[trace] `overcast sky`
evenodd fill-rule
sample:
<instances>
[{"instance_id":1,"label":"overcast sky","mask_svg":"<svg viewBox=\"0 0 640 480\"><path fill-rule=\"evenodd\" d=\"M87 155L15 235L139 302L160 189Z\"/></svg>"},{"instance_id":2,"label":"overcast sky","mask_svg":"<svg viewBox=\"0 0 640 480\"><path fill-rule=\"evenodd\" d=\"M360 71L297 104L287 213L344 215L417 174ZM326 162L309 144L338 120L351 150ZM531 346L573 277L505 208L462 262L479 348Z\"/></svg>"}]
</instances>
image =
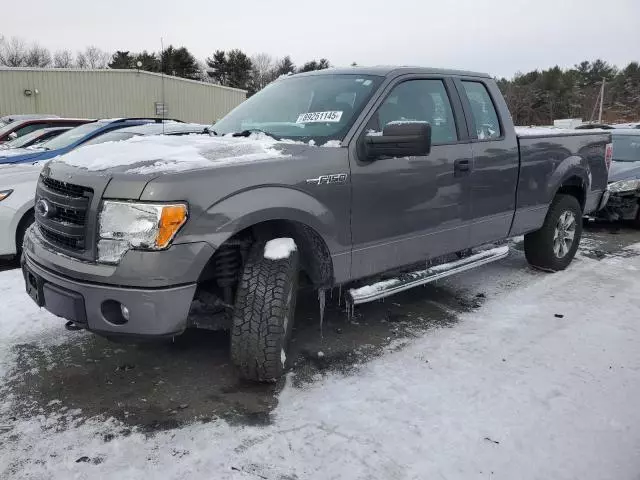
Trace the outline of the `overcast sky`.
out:
<instances>
[{"instance_id":1,"label":"overcast sky","mask_svg":"<svg viewBox=\"0 0 640 480\"><path fill-rule=\"evenodd\" d=\"M180 2L165 0L118 0L102 1L72 0L35 0L27 4L19 1L4 2L0 19L0 33L6 37L19 36L29 41L36 41L53 50L65 48L76 50L91 44L106 50L160 50L160 36L166 45L185 46L202 61L216 49L239 48L250 54L264 52L280 57L289 54L298 65L310 59L327 57L333 65L344 66L356 62L361 65L395 64L458 68L488 72L493 75L510 77L516 72L558 65L568 67L582 60L601 58L620 67L640 59L640 0L353 0L184 0Z\"/></svg>"}]
</instances>

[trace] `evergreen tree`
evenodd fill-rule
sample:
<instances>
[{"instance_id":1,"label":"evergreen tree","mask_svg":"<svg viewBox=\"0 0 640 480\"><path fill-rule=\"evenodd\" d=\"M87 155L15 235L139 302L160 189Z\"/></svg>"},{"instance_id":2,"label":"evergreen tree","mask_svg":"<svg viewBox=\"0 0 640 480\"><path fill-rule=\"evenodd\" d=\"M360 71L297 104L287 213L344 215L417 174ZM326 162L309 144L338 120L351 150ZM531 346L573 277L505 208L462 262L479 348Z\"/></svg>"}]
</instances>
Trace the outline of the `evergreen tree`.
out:
<instances>
[{"instance_id":1,"label":"evergreen tree","mask_svg":"<svg viewBox=\"0 0 640 480\"><path fill-rule=\"evenodd\" d=\"M161 53L161 69L165 74L184 78L197 80L201 78L201 72L196 59L185 47L176 48L171 45Z\"/></svg>"},{"instance_id":2,"label":"evergreen tree","mask_svg":"<svg viewBox=\"0 0 640 480\"><path fill-rule=\"evenodd\" d=\"M252 71L252 63L250 58L245 53L238 49L232 49L227 54L227 73L228 71L227 85L231 87L238 88L246 90L250 88L250 84Z\"/></svg>"},{"instance_id":3,"label":"evergreen tree","mask_svg":"<svg viewBox=\"0 0 640 480\"><path fill-rule=\"evenodd\" d=\"M306 63L299 69L299 73L325 69L330 68L330 64L328 60L323 58L318 61L313 60Z\"/></svg>"},{"instance_id":4,"label":"evergreen tree","mask_svg":"<svg viewBox=\"0 0 640 480\"><path fill-rule=\"evenodd\" d=\"M276 78L283 75L287 75L295 73L296 68L289 55L287 55L281 60L277 63L275 71L276 75Z\"/></svg>"},{"instance_id":5,"label":"evergreen tree","mask_svg":"<svg viewBox=\"0 0 640 480\"><path fill-rule=\"evenodd\" d=\"M228 70L226 54L223 50L216 50L212 56L206 59L206 63L209 69L207 73L215 82L221 85L227 85L227 80Z\"/></svg>"},{"instance_id":6,"label":"evergreen tree","mask_svg":"<svg viewBox=\"0 0 640 480\"><path fill-rule=\"evenodd\" d=\"M250 58L243 52L238 49L234 49L227 52L218 50L210 57L205 60L209 68L208 75L221 85L248 90L252 90L252 75L253 65Z\"/></svg>"},{"instance_id":7,"label":"evergreen tree","mask_svg":"<svg viewBox=\"0 0 640 480\"><path fill-rule=\"evenodd\" d=\"M133 56L133 65L137 68L137 64L139 61L142 65L138 68L141 70L153 72L160 72L160 61L158 57L155 53L148 53L146 50L141 53L137 54Z\"/></svg>"},{"instance_id":8,"label":"evergreen tree","mask_svg":"<svg viewBox=\"0 0 640 480\"><path fill-rule=\"evenodd\" d=\"M134 58L131 56L129 51L116 51L113 55L111 61L108 65L109 68L114 69L129 69L134 68L135 64Z\"/></svg>"}]
</instances>

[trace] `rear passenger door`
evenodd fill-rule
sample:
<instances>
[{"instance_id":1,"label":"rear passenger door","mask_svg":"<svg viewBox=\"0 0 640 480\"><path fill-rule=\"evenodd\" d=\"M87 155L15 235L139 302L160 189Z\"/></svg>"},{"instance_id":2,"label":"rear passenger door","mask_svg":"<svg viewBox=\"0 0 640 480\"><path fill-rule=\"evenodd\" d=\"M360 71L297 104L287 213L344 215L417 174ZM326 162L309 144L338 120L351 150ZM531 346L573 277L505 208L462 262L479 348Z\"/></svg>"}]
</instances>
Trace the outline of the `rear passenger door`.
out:
<instances>
[{"instance_id":1,"label":"rear passenger door","mask_svg":"<svg viewBox=\"0 0 640 480\"><path fill-rule=\"evenodd\" d=\"M473 160L470 188L471 212L472 221L470 227L471 246L476 246L489 242L506 238L510 230L515 209L519 167L519 156L517 140L509 118L501 118L498 112L508 112L505 102L495 83L487 78L463 78L456 79L455 84L460 94L470 135Z\"/></svg>"},{"instance_id":2,"label":"rear passenger door","mask_svg":"<svg viewBox=\"0 0 640 480\"><path fill-rule=\"evenodd\" d=\"M426 76L412 75L401 77L390 83L363 122L354 140L350 144L350 157L352 188L352 278L360 278L467 248L469 243L469 206L471 149L461 104L451 79ZM398 158L388 158L371 161L361 157L359 146L367 135L375 135L391 122L428 122L432 128L432 147L429 155Z\"/></svg>"}]
</instances>

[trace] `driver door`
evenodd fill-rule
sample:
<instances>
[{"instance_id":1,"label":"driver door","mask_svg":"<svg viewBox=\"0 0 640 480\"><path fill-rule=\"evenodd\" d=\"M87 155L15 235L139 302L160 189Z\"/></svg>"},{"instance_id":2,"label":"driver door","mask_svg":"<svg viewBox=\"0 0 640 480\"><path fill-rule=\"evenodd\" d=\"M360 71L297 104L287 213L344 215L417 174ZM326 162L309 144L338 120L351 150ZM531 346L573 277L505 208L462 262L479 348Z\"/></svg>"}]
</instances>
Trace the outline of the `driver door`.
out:
<instances>
[{"instance_id":1,"label":"driver door","mask_svg":"<svg viewBox=\"0 0 640 480\"><path fill-rule=\"evenodd\" d=\"M460 101L452 82L442 78L410 76L399 79L389 86L350 147L350 157L352 188L352 278L361 278L468 248L469 244L470 192L469 184L473 158ZM389 122L428 122L432 129L432 147L429 155L398 158L387 158L370 161L363 158L358 145L366 135L379 135Z\"/></svg>"}]
</instances>

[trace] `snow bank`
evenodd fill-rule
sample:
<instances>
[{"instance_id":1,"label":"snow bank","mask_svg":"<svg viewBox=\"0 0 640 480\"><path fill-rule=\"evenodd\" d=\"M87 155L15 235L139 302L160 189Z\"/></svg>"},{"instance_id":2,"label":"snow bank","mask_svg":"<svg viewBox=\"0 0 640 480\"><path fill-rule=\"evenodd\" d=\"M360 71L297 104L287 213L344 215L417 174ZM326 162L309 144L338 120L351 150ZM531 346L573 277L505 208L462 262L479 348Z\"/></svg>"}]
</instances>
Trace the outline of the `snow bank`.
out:
<instances>
[{"instance_id":1,"label":"snow bank","mask_svg":"<svg viewBox=\"0 0 640 480\"><path fill-rule=\"evenodd\" d=\"M335 148L339 148L342 146L342 142L339 140L330 140L328 141L322 145L322 147Z\"/></svg>"},{"instance_id":2,"label":"snow bank","mask_svg":"<svg viewBox=\"0 0 640 480\"><path fill-rule=\"evenodd\" d=\"M142 136L119 142L109 142L80 148L60 157L55 161L93 171L102 171L114 167L131 166L127 173L143 174L165 172L176 172L210 167L214 165L248 162L286 156L275 147L277 141L263 134L254 134L249 137L220 137L201 135L169 136Z\"/></svg>"},{"instance_id":3,"label":"snow bank","mask_svg":"<svg viewBox=\"0 0 640 480\"><path fill-rule=\"evenodd\" d=\"M272 260L278 260L288 258L293 252L297 250L297 246L292 238L277 238L267 242L264 249L264 258Z\"/></svg>"},{"instance_id":4,"label":"snow bank","mask_svg":"<svg viewBox=\"0 0 640 480\"><path fill-rule=\"evenodd\" d=\"M637 479L640 412L636 405L640 392L640 335L638 290L640 286L640 257L611 258L600 261L579 258L568 270L551 275L529 270L523 257L514 255L508 259L448 280L451 286L460 281L479 286L489 299L483 308L461 316L458 324L422 335L406 348L384 355L362 366L356 375L327 374L316 383L297 389L288 382L280 395L272 426L233 426L219 420L147 435L138 431L103 442L104 433L118 432L118 424L97 418L73 423L67 428L56 428L57 418L42 415L10 422L12 430L3 436L0 476L8 480L25 478L76 479L100 478L209 479L289 478L312 479L340 478L381 480L418 478L477 479ZM32 309L16 310L25 300L4 305L4 323L18 323L38 321ZM0 275L3 287L20 278L15 272ZM100 463L75 463L82 456L100 459ZM25 341L14 337L9 342Z\"/></svg>"}]
</instances>

